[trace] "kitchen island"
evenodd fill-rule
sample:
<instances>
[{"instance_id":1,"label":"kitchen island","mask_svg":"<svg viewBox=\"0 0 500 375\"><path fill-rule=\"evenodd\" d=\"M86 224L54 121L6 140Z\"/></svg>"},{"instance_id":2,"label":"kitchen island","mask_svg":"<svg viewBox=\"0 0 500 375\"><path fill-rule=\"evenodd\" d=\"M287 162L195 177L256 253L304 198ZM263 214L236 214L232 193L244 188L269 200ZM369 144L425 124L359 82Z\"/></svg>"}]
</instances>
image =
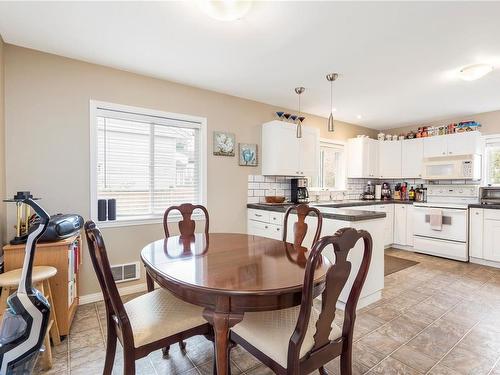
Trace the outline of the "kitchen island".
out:
<instances>
[{"instance_id":1,"label":"kitchen island","mask_svg":"<svg viewBox=\"0 0 500 375\"><path fill-rule=\"evenodd\" d=\"M328 207L317 205L317 207L323 215L323 223L321 236L332 235L338 230L345 227L366 230L371 234L373 241L373 249L369 272L358 303L358 309L366 306L380 299L382 290L384 286L384 221L386 216L385 212L380 212ZM282 239L284 216L284 212L291 205L247 204L248 214L247 230L249 234L278 239ZM338 308L343 308L346 301L357 271L361 263L363 242L361 240L351 252L348 259L353 263L353 270L339 298ZM312 215L306 218L306 223L310 226L304 241L304 246L311 248L316 226L316 219ZM297 220L296 215L290 214L287 233L293 233L293 223ZM327 249L324 254L334 263L333 250Z\"/></svg>"}]
</instances>

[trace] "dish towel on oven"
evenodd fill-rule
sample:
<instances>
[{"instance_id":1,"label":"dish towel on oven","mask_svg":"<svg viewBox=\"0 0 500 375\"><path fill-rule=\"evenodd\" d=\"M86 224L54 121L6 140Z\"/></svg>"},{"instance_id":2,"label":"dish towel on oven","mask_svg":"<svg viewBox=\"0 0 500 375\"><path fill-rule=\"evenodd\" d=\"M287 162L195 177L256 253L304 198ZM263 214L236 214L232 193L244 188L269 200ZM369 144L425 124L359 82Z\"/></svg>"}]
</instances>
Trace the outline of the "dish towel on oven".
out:
<instances>
[{"instance_id":1,"label":"dish towel on oven","mask_svg":"<svg viewBox=\"0 0 500 375\"><path fill-rule=\"evenodd\" d=\"M437 231L441 231L442 229L442 210L438 209L433 209L431 210L430 211L430 223L431 229Z\"/></svg>"}]
</instances>

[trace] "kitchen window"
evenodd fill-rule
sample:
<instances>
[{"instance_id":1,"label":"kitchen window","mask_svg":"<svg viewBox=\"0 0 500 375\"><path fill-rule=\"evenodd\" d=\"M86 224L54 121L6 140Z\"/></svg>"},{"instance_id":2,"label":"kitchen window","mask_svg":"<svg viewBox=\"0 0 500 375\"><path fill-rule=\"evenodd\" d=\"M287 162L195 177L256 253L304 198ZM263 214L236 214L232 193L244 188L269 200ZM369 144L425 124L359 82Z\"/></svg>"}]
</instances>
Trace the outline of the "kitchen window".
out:
<instances>
[{"instance_id":1,"label":"kitchen window","mask_svg":"<svg viewBox=\"0 0 500 375\"><path fill-rule=\"evenodd\" d=\"M486 185L500 186L500 135L493 136L489 136L485 137L485 150L484 154L485 158L485 181Z\"/></svg>"},{"instance_id":2,"label":"kitchen window","mask_svg":"<svg viewBox=\"0 0 500 375\"><path fill-rule=\"evenodd\" d=\"M167 207L187 202L195 204L206 204L206 119L202 118L100 102L91 101L91 217L97 221L97 200L102 199L116 199L116 221L103 221L101 225L115 226L131 224L158 223L162 221L163 213Z\"/></svg>"},{"instance_id":3,"label":"kitchen window","mask_svg":"<svg viewBox=\"0 0 500 375\"><path fill-rule=\"evenodd\" d=\"M325 189L337 190L341 190L345 189L345 175L344 144L328 140L322 140L320 143L320 161L318 181L317 187Z\"/></svg>"}]
</instances>

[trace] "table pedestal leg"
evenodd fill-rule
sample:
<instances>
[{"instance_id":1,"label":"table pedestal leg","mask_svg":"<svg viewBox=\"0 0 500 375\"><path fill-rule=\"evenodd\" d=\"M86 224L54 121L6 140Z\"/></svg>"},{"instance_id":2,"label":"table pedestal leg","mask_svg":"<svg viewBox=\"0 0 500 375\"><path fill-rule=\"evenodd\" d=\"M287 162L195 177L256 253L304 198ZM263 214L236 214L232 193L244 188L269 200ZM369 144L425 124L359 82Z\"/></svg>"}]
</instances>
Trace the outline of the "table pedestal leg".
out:
<instances>
[{"instance_id":1,"label":"table pedestal leg","mask_svg":"<svg viewBox=\"0 0 500 375\"><path fill-rule=\"evenodd\" d=\"M230 347L229 338L229 329L243 319L243 315L225 312L218 312L205 309L203 315L208 322L213 326L215 342L215 356L217 375L229 375L228 362L229 364L229 351Z\"/></svg>"}]
</instances>

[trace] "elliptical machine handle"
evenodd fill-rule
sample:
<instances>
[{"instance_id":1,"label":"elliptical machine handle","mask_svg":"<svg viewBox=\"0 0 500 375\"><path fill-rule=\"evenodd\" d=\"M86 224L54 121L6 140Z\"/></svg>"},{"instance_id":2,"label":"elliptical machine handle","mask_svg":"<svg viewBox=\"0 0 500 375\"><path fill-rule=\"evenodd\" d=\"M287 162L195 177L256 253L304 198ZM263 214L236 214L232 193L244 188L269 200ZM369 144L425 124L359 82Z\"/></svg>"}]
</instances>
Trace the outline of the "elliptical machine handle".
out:
<instances>
[{"instance_id":1,"label":"elliptical machine handle","mask_svg":"<svg viewBox=\"0 0 500 375\"><path fill-rule=\"evenodd\" d=\"M29 205L35 212L39 217L40 219L40 224L43 225L47 226L48 223L50 219L50 215L40 206L32 199L30 198L26 198L28 199L24 199L22 203Z\"/></svg>"},{"instance_id":2,"label":"elliptical machine handle","mask_svg":"<svg viewBox=\"0 0 500 375\"><path fill-rule=\"evenodd\" d=\"M31 207L39 217L39 227L28 235L28 236L25 248L25 255L18 293L24 294L31 293L32 289L32 273L34 257L35 256L36 244L38 240L44 233L48 227L50 218L49 214L31 198L27 198L22 201Z\"/></svg>"}]
</instances>

